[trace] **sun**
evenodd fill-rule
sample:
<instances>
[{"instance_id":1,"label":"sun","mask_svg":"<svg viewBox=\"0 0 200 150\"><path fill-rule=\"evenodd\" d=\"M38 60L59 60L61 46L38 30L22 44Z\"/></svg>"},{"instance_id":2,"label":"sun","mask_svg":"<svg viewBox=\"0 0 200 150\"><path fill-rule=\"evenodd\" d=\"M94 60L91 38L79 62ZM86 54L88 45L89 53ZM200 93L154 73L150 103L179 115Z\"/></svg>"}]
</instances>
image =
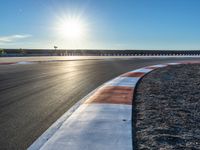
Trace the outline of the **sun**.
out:
<instances>
[{"instance_id":1,"label":"sun","mask_svg":"<svg viewBox=\"0 0 200 150\"><path fill-rule=\"evenodd\" d=\"M62 36L64 38L70 39L72 40L77 39L81 39L83 37L85 29L85 25L84 24L80 19L76 18L71 18L71 17L69 18L64 18L59 21L57 26L57 30L60 36Z\"/></svg>"}]
</instances>

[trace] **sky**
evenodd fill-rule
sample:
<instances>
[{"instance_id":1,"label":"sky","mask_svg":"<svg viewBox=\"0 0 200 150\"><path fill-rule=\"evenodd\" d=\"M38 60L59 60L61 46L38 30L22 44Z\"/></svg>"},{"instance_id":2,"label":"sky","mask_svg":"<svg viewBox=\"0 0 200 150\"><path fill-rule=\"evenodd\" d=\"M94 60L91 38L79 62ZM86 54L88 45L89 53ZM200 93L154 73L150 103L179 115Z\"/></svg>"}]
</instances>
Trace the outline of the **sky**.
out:
<instances>
[{"instance_id":1,"label":"sky","mask_svg":"<svg viewBox=\"0 0 200 150\"><path fill-rule=\"evenodd\" d=\"M192 50L200 49L200 8L199 10L200 0L0 0L0 48L52 48L56 45L61 49L151 49L155 50L164 49L187 50Z\"/></svg>"}]
</instances>

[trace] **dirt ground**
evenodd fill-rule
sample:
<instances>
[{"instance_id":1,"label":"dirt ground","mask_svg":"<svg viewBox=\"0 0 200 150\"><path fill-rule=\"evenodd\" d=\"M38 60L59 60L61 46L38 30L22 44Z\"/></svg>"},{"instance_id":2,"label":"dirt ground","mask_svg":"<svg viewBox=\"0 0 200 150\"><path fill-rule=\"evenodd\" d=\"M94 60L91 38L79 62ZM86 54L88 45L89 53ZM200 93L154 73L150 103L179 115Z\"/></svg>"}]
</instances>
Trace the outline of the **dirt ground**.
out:
<instances>
[{"instance_id":1,"label":"dirt ground","mask_svg":"<svg viewBox=\"0 0 200 150\"><path fill-rule=\"evenodd\" d=\"M139 84L136 91L135 102L136 111L135 112L135 120L133 120L133 124L135 124L136 128L135 137L136 135L136 149L142 150L149 149L163 149L161 150L169 149L200 150L200 65L194 64L192 65L183 65L171 66L155 70L144 77Z\"/></svg>"}]
</instances>

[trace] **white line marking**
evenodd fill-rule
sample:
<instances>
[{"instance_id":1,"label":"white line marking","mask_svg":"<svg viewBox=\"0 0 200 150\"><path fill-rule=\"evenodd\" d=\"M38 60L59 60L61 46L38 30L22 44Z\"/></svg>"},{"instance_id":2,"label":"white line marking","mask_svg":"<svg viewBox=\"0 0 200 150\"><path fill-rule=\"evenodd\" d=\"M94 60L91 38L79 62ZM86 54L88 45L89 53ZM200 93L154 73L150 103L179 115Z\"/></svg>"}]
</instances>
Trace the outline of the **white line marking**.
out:
<instances>
[{"instance_id":1,"label":"white line marking","mask_svg":"<svg viewBox=\"0 0 200 150\"><path fill-rule=\"evenodd\" d=\"M155 67L159 68L166 67L168 65L160 64L158 65L148 66L151 67Z\"/></svg>"},{"instance_id":2,"label":"white line marking","mask_svg":"<svg viewBox=\"0 0 200 150\"><path fill-rule=\"evenodd\" d=\"M131 71L131 72L136 73L136 72L143 73L147 73L152 71L153 69L152 69L143 68L139 69Z\"/></svg>"},{"instance_id":3,"label":"white line marking","mask_svg":"<svg viewBox=\"0 0 200 150\"><path fill-rule=\"evenodd\" d=\"M182 63L180 63L167 63L167 65L178 65Z\"/></svg>"},{"instance_id":4,"label":"white line marking","mask_svg":"<svg viewBox=\"0 0 200 150\"><path fill-rule=\"evenodd\" d=\"M134 88L136 84L140 78L141 77L118 77L114 79L109 82L108 82L104 85L111 86L120 86L133 87Z\"/></svg>"},{"instance_id":5,"label":"white line marking","mask_svg":"<svg viewBox=\"0 0 200 150\"><path fill-rule=\"evenodd\" d=\"M132 150L131 117L132 110L132 106L119 104L82 104L69 118L47 143L45 143L41 150L64 150L68 149L73 150L78 150L82 149L87 150L121 150L123 149L128 150Z\"/></svg>"}]
</instances>

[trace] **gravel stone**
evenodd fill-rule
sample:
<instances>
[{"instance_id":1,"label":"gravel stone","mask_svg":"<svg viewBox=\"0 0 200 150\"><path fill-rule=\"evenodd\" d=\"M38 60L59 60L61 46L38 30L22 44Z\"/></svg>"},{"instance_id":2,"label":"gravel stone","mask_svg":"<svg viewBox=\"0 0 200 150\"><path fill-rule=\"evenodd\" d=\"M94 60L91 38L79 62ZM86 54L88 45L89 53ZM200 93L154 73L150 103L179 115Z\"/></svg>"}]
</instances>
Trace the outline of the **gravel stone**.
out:
<instances>
[{"instance_id":1,"label":"gravel stone","mask_svg":"<svg viewBox=\"0 0 200 150\"><path fill-rule=\"evenodd\" d=\"M187 65L183 65L169 66L164 68L158 69L150 73L143 78L139 84L136 91L135 102L135 120L133 120L136 129L135 133L136 139L136 149L144 150L147 149L155 149L166 150L171 149L200 150L200 65L196 64L191 64Z\"/></svg>"}]
</instances>

